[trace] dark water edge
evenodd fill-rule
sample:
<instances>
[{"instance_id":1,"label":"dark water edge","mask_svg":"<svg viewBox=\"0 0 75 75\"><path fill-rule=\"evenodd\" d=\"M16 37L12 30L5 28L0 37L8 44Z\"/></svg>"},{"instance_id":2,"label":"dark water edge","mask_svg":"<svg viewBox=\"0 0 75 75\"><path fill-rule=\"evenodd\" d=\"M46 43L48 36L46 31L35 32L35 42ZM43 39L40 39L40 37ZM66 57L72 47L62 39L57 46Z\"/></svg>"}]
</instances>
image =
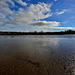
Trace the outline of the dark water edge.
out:
<instances>
[{"instance_id":1,"label":"dark water edge","mask_svg":"<svg viewBox=\"0 0 75 75\"><path fill-rule=\"evenodd\" d=\"M13 36L15 35L9 36L11 35L7 36L2 36L1 34L0 39L0 75L75 75L75 35L29 35Z\"/></svg>"},{"instance_id":2,"label":"dark water edge","mask_svg":"<svg viewBox=\"0 0 75 75\"><path fill-rule=\"evenodd\" d=\"M0 35L69 35L67 34L71 35L69 34L75 34L75 31L73 30L65 30L67 31L54 32L42 32L44 31L38 32L36 31L32 32L6 32L2 31L1 30Z\"/></svg>"}]
</instances>

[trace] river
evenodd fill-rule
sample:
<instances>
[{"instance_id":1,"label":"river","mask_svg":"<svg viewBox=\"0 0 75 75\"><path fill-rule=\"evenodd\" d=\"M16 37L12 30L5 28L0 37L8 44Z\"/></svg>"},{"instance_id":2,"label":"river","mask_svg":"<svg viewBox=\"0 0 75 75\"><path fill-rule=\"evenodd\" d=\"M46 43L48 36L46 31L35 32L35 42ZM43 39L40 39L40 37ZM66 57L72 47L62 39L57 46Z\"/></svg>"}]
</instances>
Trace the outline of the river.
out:
<instances>
[{"instance_id":1,"label":"river","mask_svg":"<svg viewBox=\"0 0 75 75\"><path fill-rule=\"evenodd\" d=\"M75 75L75 35L4 35L6 36L1 35L0 38L0 75Z\"/></svg>"}]
</instances>

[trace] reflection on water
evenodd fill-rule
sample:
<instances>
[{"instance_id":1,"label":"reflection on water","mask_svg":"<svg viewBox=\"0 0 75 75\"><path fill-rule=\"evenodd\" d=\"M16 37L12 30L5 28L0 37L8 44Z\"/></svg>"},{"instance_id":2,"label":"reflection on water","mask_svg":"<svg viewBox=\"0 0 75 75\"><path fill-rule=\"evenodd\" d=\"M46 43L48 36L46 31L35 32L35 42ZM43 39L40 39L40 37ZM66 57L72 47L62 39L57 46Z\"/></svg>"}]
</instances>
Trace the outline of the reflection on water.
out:
<instances>
[{"instance_id":1,"label":"reflection on water","mask_svg":"<svg viewBox=\"0 0 75 75\"><path fill-rule=\"evenodd\" d=\"M56 35L58 36L54 35L35 35L37 36L33 35L22 35L24 36L20 35L22 36L0 36L0 75L2 74L3 75L75 75L75 35L60 35L62 36Z\"/></svg>"}]
</instances>

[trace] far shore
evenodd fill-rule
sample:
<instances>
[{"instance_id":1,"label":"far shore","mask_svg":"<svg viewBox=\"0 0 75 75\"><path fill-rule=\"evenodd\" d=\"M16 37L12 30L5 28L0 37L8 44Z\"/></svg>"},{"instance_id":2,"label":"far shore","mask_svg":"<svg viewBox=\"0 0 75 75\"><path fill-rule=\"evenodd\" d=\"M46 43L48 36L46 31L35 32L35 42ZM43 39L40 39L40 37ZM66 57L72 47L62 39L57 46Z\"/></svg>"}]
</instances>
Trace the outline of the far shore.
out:
<instances>
[{"instance_id":1,"label":"far shore","mask_svg":"<svg viewBox=\"0 0 75 75\"><path fill-rule=\"evenodd\" d=\"M55 32L42 32L44 31L38 32L37 31L31 32L2 32L4 31L0 32L0 35L65 35L69 34L67 35L71 34L75 34L75 31L71 30L67 30L67 31Z\"/></svg>"}]
</instances>

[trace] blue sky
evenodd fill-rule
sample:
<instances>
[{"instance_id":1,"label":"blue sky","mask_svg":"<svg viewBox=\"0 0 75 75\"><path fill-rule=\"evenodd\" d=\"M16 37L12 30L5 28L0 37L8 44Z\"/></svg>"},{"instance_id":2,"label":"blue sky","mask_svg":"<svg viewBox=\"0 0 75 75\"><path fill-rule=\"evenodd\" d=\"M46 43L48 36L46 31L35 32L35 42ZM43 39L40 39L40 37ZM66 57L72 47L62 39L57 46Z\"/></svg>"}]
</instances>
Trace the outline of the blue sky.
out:
<instances>
[{"instance_id":1,"label":"blue sky","mask_svg":"<svg viewBox=\"0 0 75 75\"><path fill-rule=\"evenodd\" d=\"M0 31L19 31L23 32L26 31L59 31L66 30L70 29L75 30L75 0L0 0Z\"/></svg>"}]
</instances>

